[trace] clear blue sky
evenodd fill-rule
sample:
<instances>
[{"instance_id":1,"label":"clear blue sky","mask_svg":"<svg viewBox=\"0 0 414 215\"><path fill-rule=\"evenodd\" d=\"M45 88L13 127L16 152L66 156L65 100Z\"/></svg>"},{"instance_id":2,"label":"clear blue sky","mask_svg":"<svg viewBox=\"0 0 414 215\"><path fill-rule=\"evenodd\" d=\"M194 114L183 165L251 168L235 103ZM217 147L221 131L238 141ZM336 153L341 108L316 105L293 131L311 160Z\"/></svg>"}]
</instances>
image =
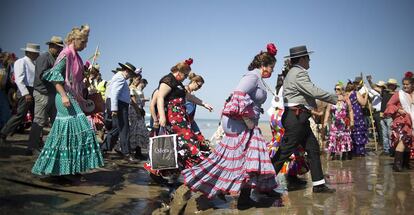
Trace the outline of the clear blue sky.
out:
<instances>
[{"instance_id":1,"label":"clear blue sky","mask_svg":"<svg viewBox=\"0 0 414 215\"><path fill-rule=\"evenodd\" d=\"M84 59L92 55L97 45L100 45L101 55L98 61L105 79L110 79L112 74L110 70L116 67L118 62L128 61L144 68L143 75L150 82L144 93L148 96L157 87L159 79L176 63L189 57L194 58L193 71L203 76L206 83L196 95L213 105L216 112L212 113L199 109L197 118L218 118L224 100L236 85L254 56L270 42L274 42L279 49L275 71L279 72L283 64L283 57L287 55L291 46L304 45L315 52L311 57L310 75L313 82L325 90L332 91L335 83L339 80L352 79L361 73L370 74L374 77L374 81L383 80L393 77L400 81L404 72L408 70L414 71L414 1L406 0L359 0L337 1L327 0L257 1L225 1L219 0L201 1L195 0L155 1L84 1L77 0L65 1L39 1L3 0L1 4L0 23L1 28L0 45L5 51L13 51L19 56L24 55L20 49L28 42L40 43L43 51L48 47L44 44L53 34L65 37L72 27L88 23L91 28L88 46L81 54ZM266 81L273 87L275 83L277 74ZM270 98L263 107L268 108Z\"/></svg>"}]
</instances>

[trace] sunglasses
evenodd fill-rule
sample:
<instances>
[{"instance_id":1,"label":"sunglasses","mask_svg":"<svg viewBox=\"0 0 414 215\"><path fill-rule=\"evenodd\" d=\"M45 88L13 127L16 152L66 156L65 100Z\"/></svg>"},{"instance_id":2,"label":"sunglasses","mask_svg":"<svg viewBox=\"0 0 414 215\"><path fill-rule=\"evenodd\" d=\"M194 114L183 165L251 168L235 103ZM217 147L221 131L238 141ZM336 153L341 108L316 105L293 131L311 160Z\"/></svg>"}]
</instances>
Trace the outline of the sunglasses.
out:
<instances>
[{"instance_id":1,"label":"sunglasses","mask_svg":"<svg viewBox=\"0 0 414 215\"><path fill-rule=\"evenodd\" d=\"M183 74L184 79L188 79L187 78L189 75L189 73L179 72L182 74Z\"/></svg>"},{"instance_id":2,"label":"sunglasses","mask_svg":"<svg viewBox=\"0 0 414 215\"><path fill-rule=\"evenodd\" d=\"M198 82L195 82L195 84L196 84L198 89L200 89L201 88L203 84Z\"/></svg>"},{"instance_id":3,"label":"sunglasses","mask_svg":"<svg viewBox=\"0 0 414 215\"><path fill-rule=\"evenodd\" d=\"M341 91L343 89L339 88L336 88L333 90L337 91Z\"/></svg>"}]
</instances>

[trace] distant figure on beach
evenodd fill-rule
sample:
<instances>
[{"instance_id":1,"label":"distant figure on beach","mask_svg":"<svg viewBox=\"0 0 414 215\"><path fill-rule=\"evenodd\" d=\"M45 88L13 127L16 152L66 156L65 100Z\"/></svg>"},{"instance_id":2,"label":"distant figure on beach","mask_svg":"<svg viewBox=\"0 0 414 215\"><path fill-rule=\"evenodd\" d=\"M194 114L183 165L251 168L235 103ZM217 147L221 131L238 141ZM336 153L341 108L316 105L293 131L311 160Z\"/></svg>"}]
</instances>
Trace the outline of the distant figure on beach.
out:
<instances>
[{"instance_id":1,"label":"distant figure on beach","mask_svg":"<svg viewBox=\"0 0 414 215\"><path fill-rule=\"evenodd\" d=\"M309 117L311 117L311 110L316 108L315 98L333 104L337 103L338 96L329 93L315 86L311 81L307 70L310 66L309 63L310 61L309 54L313 52L308 52L306 46L298 46L290 49L290 55L285 57L291 59L292 67L287 74L283 84L284 91L283 96L286 109L283 116L282 123L285 129L285 144L281 145L272 160L277 173L281 170L285 162L297 148L300 144L304 147L308 155L310 166L313 185L313 192L318 193L322 192L329 193L336 191L326 187L320 159L320 151L318 142L310 128Z\"/></svg>"},{"instance_id":2,"label":"distant figure on beach","mask_svg":"<svg viewBox=\"0 0 414 215\"><path fill-rule=\"evenodd\" d=\"M200 191L209 198L218 195L222 197L226 194L240 195L238 199L238 208L241 209L249 207L256 203L250 197L251 187L261 191L271 192L277 185L275 178L275 172L271 164L269 155L266 149L267 142L262 135L258 125L260 114L264 112L261 106L266 100L267 96L266 88L263 79L271 77L276 61L275 57L277 50L274 44L268 44L266 53L262 51L256 55L251 63L248 67L248 72L243 76L238 85L226 102L222 114L221 124L225 133L224 137L221 141L215 148L210 156L198 165L181 172L184 177L185 185L194 191Z\"/></svg>"}]
</instances>

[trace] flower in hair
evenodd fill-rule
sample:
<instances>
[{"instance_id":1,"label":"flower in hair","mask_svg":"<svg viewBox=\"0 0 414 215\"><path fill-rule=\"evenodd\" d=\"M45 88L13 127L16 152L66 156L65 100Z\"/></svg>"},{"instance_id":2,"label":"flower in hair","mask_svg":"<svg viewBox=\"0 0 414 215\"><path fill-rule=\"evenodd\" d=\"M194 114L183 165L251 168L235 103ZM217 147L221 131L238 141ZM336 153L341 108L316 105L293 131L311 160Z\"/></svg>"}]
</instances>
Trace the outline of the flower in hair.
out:
<instances>
[{"instance_id":1,"label":"flower in hair","mask_svg":"<svg viewBox=\"0 0 414 215\"><path fill-rule=\"evenodd\" d=\"M413 72L409 71L407 71L404 76L407 78L413 78Z\"/></svg>"},{"instance_id":2,"label":"flower in hair","mask_svg":"<svg viewBox=\"0 0 414 215\"><path fill-rule=\"evenodd\" d=\"M272 43L268 43L270 44L267 44L267 51L270 55L275 56L277 54L277 50L276 46Z\"/></svg>"},{"instance_id":3,"label":"flower in hair","mask_svg":"<svg viewBox=\"0 0 414 215\"><path fill-rule=\"evenodd\" d=\"M185 59L185 63L189 66L191 66L193 62L193 60L194 59L190 58L186 60Z\"/></svg>"},{"instance_id":4,"label":"flower in hair","mask_svg":"<svg viewBox=\"0 0 414 215\"><path fill-rule=\"evenodd\" d=\"M91 63L89 61L89 60L85 62L84 67L90 69L91 65Z\"/></svg>"}]
</instances>

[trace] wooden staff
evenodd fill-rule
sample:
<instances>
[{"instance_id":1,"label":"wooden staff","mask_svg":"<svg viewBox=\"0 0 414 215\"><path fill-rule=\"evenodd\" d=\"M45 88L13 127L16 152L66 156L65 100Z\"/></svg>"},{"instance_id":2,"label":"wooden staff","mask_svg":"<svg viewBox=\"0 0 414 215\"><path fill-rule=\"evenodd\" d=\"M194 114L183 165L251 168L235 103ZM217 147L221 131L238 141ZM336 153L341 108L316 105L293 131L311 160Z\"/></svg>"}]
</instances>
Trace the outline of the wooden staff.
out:
<instances>
[{"instance_id":1,"label":"wooden staff","mask_svg":"<svg viewBox=\"0 0 414 215\"><path fill-rule=\"evenodd\" d=\"M373 116L372 111L371 104L368 98L368 103L368 104L370 116L371 125L373 130L373 134L375 146L375 150L377 153L378 149L378 144L376 136L376 128L375 128ZM369 98L369 94L368 94L368 95ZM368 92L367 92L368 93L370 93Z\"/></svg>"},{"instance_id":2,"label":"wooden staff","mask_svg":"<svg viewBox=\"0 0 414 215\"><path fill-rule=\"evenodd\" d=\"M371 104L369 98L368 98L367 103L368 101L368 109L370 114L371 128L372 126L374 140L375 146L375 150L377 153L378 149L378 144L376 136L376 128L375 128L373 116L372 111ZM366 86L364 85L365 90L368 95L368 97L369 97L369 92ZM364 84L363 79L363 75L361 72L361 84Z\"/></svg>"},{"instance_id":3,"label":"wooden staff","mask_svg":"<svg viewBox=\"0 0 414 215\"><path fill-rule=\"evenodd\" d=\"M94 55L93 54L92 64L91 64L92 66L92 68L95 62L97 57L98 57L98 53L99 45L97 45Z\"/></svg>"}]
</instances>

